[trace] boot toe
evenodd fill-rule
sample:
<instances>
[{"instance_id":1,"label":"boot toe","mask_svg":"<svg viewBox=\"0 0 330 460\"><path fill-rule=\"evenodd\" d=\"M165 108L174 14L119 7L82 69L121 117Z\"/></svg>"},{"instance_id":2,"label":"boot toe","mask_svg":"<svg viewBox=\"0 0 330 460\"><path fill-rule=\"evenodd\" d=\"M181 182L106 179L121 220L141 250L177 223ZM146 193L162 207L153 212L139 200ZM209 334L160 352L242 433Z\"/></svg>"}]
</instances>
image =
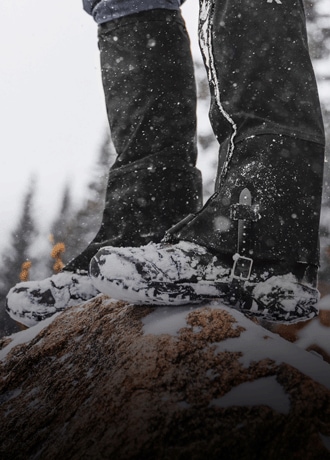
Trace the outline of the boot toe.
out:
<instances>
[{"instance_id":1,"label":"boot toe","mask_svg":"<svg viewBox=\"0 0 330 460\"><path fill-rule=\"evenodd\" d=\"M76 305L97 295L98 291L94 287L88 276L84 275L80 275L65 271L41 281L32 281L19 283L11 289L7 295L6 304L7 311L11 318L29 327L33 326L40 321L51 316L57 312L64 310L66 307Z\"/></svg>"},{"instance_id":2,"label":"boot toe","mask_svg":"<svg viewBox=\"0 0 330 460\"><path fill-rule=\"evenodd\" d=\"M313 318L318 314L317 304L320 296L319 291L310 285L305 283L301 283L291 272L283 275L272 276L264 281L247 285L246 290L252 301L248 309L243 305L241 309L244 313L250 313L267 321L274 322L293 323Z\"/></svg>"}]
</instances>

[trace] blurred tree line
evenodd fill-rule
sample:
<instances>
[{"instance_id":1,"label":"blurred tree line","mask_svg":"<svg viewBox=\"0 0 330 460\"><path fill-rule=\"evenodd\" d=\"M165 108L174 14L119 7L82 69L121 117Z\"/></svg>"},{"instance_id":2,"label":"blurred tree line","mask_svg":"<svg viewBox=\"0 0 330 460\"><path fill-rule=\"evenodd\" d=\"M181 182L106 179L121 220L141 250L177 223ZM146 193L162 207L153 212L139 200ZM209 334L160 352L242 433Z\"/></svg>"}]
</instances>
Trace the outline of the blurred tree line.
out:
<instances>
[{"instance_id":1,"label":"blurred tree line","mask_svg":"<svg viewBox=\"0 0 330 460\"><path fill-rule=\"evenodd\" d=\"M117 156L109 134L107 131L99 150L91 180L87 187L85 197L77 208L72 199L69 184L64 190L61 204L58 214L50 225L48 235L40 232L34 211L34 202L36 190L36 180L32 178L30 186L23 199L21 213L17 223L11 234L10 244L1 256L0 263L0 336L14 332L20 328L5 314L5 297L9 289L21 279L42 279L55 273L54 264L66 263L82 251L93 238L99 227L102 215L108 171ZM308 27L310 49L319 85L324 88L327 84L328 98L321 99L327 138L323 204L321 223L321 262L320 281L330 283L330 168L329 164L330 126L330 11L329 0L311 0L305 2ZM199 166L203 173L204 183L204 198L206 199L213 193L215 172L217 167L217 144L208 120L209 94L205 71L200 57L195 61L198 96L198 130ZM30 262L22 271L22 264L28 261ZM63 253L63 242L66 247Z\"/></svg>"},{"instance_id":2,"label":"blurred tree line","mask_svg":"<svg viewBox=\"0 0 330 460\"><path fill-rule=\"evenodd\" d=\"M115 150L108 132L106 132L98 154L90 182L87 186L85 196L77 207L72 199L69 184L65 187L57 216L50 224L48 234L38 230L38 222L35 216L34 201L36 190L36 179L32 179L28 191L23 199L21 213L17 223L10 236L10 244L1 256L0 267L1 274L0 281L0 336L20 330L18 325L11 320L5 311L5 297L11 287L20 281L43 279L57 272L60 267L57 263L64 264L80 253L94 237L100 226L103 211L108 172L111 165L114 161L116 156ZM24 264L29 261L28 270L24 269Z\"/></svg>"}]
</instances>

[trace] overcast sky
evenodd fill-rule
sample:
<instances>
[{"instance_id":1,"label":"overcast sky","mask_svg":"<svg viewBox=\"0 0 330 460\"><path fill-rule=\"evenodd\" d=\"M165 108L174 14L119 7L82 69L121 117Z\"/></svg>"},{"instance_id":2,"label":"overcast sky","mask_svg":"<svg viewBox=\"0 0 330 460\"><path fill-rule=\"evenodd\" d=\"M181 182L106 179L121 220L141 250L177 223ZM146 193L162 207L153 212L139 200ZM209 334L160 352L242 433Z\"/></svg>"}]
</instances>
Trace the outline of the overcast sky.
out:
<instances>
[{"instance_id":1,"label":"overcast sky","mask_svg":"<svg viewBox=\"0 0 330 460\"><path fill-rule=\"evenodd\" d=\"M92 18L82 10L81 0L19 0L0 0L0 79L0 124L1 128L0 143L1 160L0 201L0 253L7 240L9 232L15 224L25 191L33 174L38 180L36 214L41 223L48 224L51 217L56 213L65 183L71 182L76 199L82 194L89 179L90 168L94 165L107 123L101 83L97 42L97 27ZM198 0L188 0L183 9L192 40L194 53L198 53L197 40L197 24Z\"/></svg>"}]
</instances>

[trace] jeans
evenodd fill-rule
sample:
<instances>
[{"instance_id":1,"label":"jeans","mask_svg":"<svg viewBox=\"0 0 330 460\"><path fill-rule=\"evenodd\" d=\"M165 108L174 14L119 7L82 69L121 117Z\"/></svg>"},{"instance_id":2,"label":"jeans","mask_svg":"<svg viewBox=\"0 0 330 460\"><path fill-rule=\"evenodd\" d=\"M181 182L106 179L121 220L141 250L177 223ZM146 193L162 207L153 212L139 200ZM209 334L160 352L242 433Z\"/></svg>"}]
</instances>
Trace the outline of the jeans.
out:
<instances>
[{"instance_id":1,"label":"jeans","mask_svg":"<svg viewBox=\"0 0 330 460\"><path fill-rule=\"evenodd\" d=\"M185 0L101 0L95 5L95 0L83 0L84 9L90 14L92 14L96 22L100 24L122 17L149 10L156 9L162 9L177 10L183 2Z\"/></svg>"}]
</instances>

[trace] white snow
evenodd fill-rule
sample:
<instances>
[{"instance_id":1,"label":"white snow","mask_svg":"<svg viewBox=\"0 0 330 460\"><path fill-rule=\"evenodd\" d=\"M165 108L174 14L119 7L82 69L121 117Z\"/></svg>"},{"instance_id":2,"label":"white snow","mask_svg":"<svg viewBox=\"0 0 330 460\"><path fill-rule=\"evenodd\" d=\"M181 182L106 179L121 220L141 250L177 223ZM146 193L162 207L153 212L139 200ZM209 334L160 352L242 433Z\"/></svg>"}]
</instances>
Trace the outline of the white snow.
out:
<instances>
[{"instance_id":1,"label":"white snow","mask_svg":"<svg viewBox=\"0 0 330 460\"><path fill-rule=\"evenodd\" d=\"M143 330L144 334L150 334L155 335L168 334L172 336L177 336L180 329L187 326L186 318L189 313L194 310L201 307L184 306L178 307L162 306L156 308L154 312L151 313L142 320L144 325Z\"/></svg>"},{"instance_id":2,"label":"white snow","mask_svg":"<svg viewBox=\"0 0 330 460\"><path fill-rule=\"evenodd\" d=\"M321 299L318 305L320 310L326 310L330 311L330 295L327 295Z\"/></svg>"},{"instance_id":3,"label":"white snow","mask_svg":"<svg viewBox=\"0 0 330 460\"><path fill-rule=\"evenodd\" d=\"M301 372L330 389L330 365L318 357L281 338L281 337L265 329L249 320L242 313L220 304L219 302L211 302L206 305L213 309L223 309L233 316L237 322L236 327L241 326L245 328L239 337L224 340L216 344L216 352L222 352L226 351L243 353L239 360L243 366L248 367L251 363L266 359L271 359L277 364L286 363L293 366ZM202 306L188 307L158 307L151 313L143 319L143 333L153 335L167 334L177 336L180 329L188 326L187 321L187 315L193 310L200 308Z\"/></svg>"},{"instance_id":4,"label":"white snow","mask_svg":"<svg viewBox=\"0 0 330 460\"><path fill-rule=\"evenodd\" d=\"M181 267L185 268L185 277L188 279L196 274L197 257L192 258L191 254L198 255L202 255L207 254L206 249L193 243L182 241L175 245L168 247L163 244L149 244L143 247L105 248L104 254L100 255L100 269L105 277L111 280L115 280L124 279L127 286L137 287L140 281L143 284L150 279L155 282L172 281L176 281ZM137 267L139 264L143 264L143 276L138 272Z\"/></svg>"},{"instance_id":5,"label":"white snow","mask_svg":"<svg viewBox=\"0 0 330 460\"><path fill-rule=\"evenodd\" d=\"M222 308L232 314L241 326L245 327L246 331L242 332L239 338L231 339L226 340L217 344L217 351L243 352L243 356L239 359L242 364L247 367L253 362L257 362L264 359L272 359L276 364L286 363L293 366L301 372L330 389L330 365L314 355L304 350L261 327L252 322L241 313L223 306L219 306L216 308Z\"/></svg>"},{"instance_id":6,"label":"white snow","mask_svg":"<svg viewBox=\"0 0 330 460\"><path fill-rule=\"evenodd\" d=\"M295 343L297 346L306 350L309 346L315 345L323 349L326 353L330 355L330 332L329 327L322 325L318 319L313 320L305 328L301 329L298 333L298 339Z\"/></svg>"},{"instance_id":7,"label":"white snow","mask_svg":"<svg viewBox=\"0 0 330 460\"><path fill-rule=\"evenodd\" d=\"M215 280L228 281L230 269L217 267L213 262L216 258L208 254L205 248L190 242L182 241L175 245L157 244L152 243L141 247L125 247L121 248L105 247L96 256L98 268L94 276L92 266L91 275L95 288L113 298L119 299L137 304L150 304L167 305L172 303L178 304L191 304L195 301L187 299L188 294L182 292L173 299L172 290L176 293L177 287L168 285L164 288L164 283L173 283L179 278L191 279L197 277L200 281L194 284L194 291L200 295L206 292L208 296L216 296L218 292L213 282ZM208 257L208 265L200 262L199 255L202 259ZM155 299L154 293L158 283L159 290ZM186 287L182 283L182 288Z\"/></svg>"},{"instance_id":8,"label":"white snow","mask_svg":"<svg viewBox=\"0 0 330 460\"><path fill-rule=\"evenodd\" d=\"M318 346L328 354L330 355L330 331L329 327L323 325L318 316L312 320L312 321L308 323L301 329L297 333L297 340L295 341L295 345L305 350L312 346ZM330 311L330 294L321 299L318 305L319 309L325 311ZM316 355L316 351L312 351L309 353L313 353ZM317 355L322 358L321 355Z\"/></svg>"},{"instance_id":9,"label":"white snow","mask_svg":"<svg viewBox=\"0 0 330 460\"><path fill-rule=\"evenodd\" d=\"M280 296L282 309L283 307L287 313L288 318L291 311L294 312L297 306L298 298L302 305L304 305L305 299L307 304L311 298L315 298L316 303L319 299L319 292L310 286L307 292L298 282L294 275L290 273L279 276L273 276L265 281L263 282L259 282L253 290L253 297L262 301L264 305L271 305L273 300L272 292L277 292L277 295ZM307 315L307 311L305 311L305 318ZM257 308L257 304L255 302L255 308ZM306 306L305 310L307 310Z\"/></svg>"},{"instance_id":10,"label":"white snow","mask_svg":"<svg viewBox=\"0 0 330 460\"><path fill-rule=\"evenodd\" d=\"M48 316L66 308L66 307L81 304L85 299L89 299L98 295L98 291L94 287L89 277L85 275L71 274L73 273L64 271L40 281L32 281L19 283L10 290L7 296L7 306L9 315L15 320L29 327L34 326L38 321L35 316L43 317ZM50 291L54 299L54 305L48 305L43 302L39 304L38 297L31 293L34 291L39 291L39 297Z\"/></svg>"},{"instance_id":11,"label":"white snow","mask_svg":"<svg viewBox=\"0 0 330 460\"><path fill-rule=\"evenodd\" d=\"M261 378L251 382L246 382L241 384L234 388L221 398L214 399L210 402L210 406L214 406L222 408L237 406L244 406L265 405L270 407L279 413L288 414L290 410L290 401L289 397L282 387L277 381L275 376L271 376L269 377Z\"/></svg>"},{"instance_id":12,"label":"white snow","mask_svg":"<svg viewBox=\"0 0 330 460\"><path fill-rule=\"evenodd\" d=\"M9 353L15 346L27 343L31 341L45 328L49 326L60 313L58 313L38 323L38 324L26 330L15 333L10 336L12 340L7 346L0 350L0 361L4 361Z\"/></svg>"}]
</instances>

